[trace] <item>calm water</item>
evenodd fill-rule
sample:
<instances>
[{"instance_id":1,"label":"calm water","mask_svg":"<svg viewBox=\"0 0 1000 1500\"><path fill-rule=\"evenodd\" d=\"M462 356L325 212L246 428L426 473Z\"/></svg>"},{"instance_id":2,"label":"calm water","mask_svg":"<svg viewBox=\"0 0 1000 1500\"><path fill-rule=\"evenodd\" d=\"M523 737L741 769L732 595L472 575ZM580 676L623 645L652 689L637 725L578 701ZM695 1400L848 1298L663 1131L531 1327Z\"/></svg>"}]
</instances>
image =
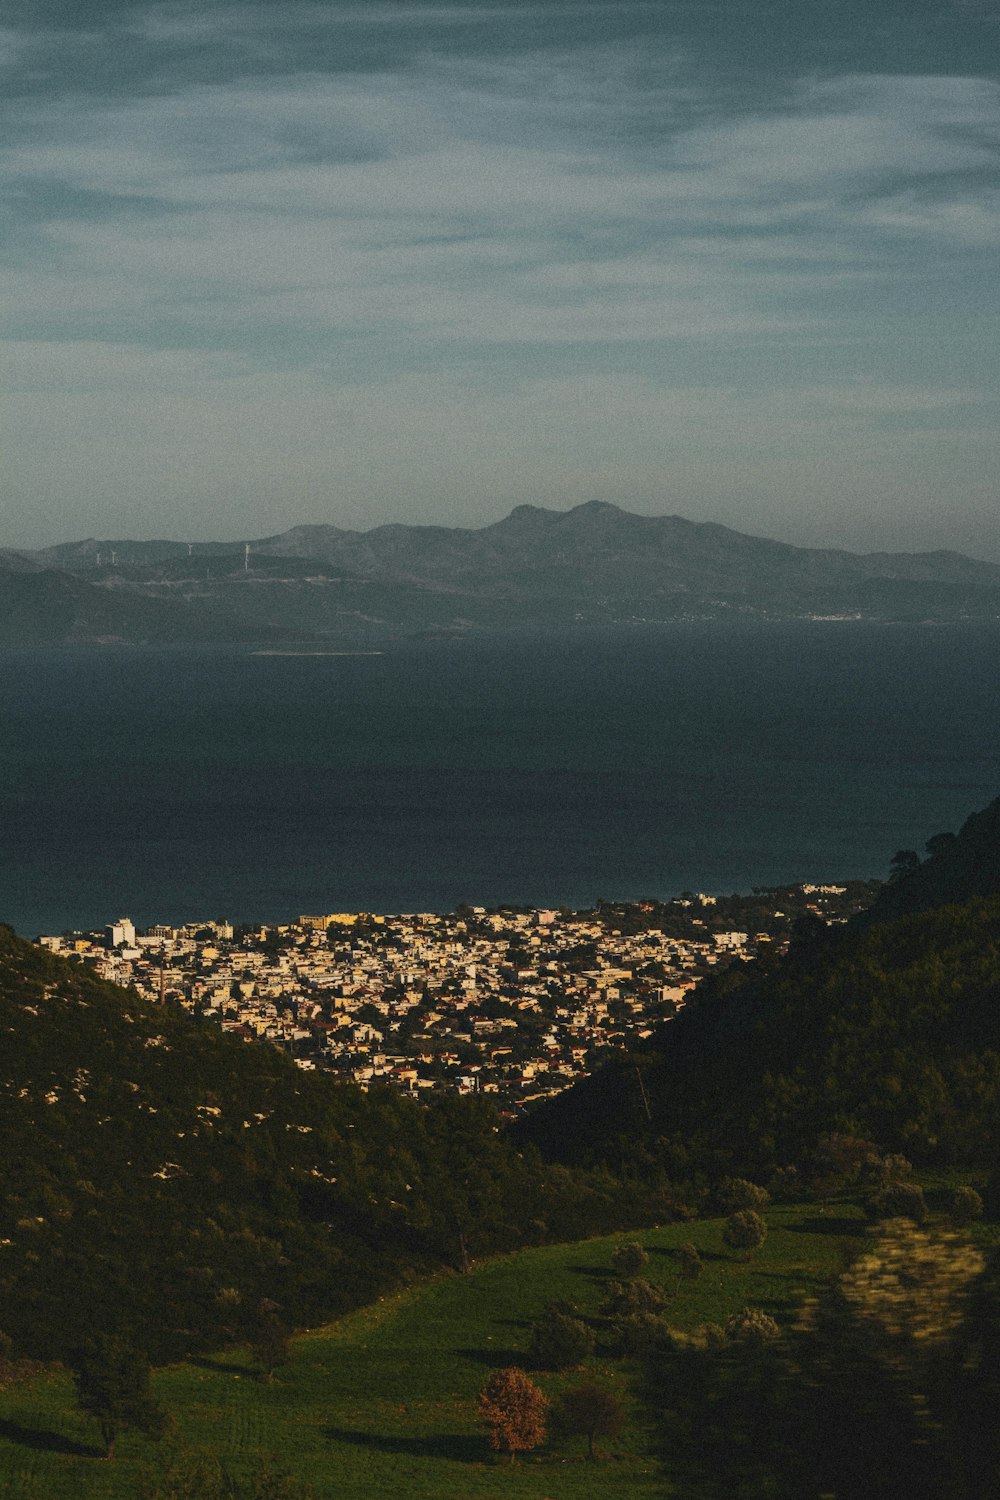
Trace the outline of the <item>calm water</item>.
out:
<instances>
[{"instance_id":1,"label":"calm water","mask_svg":"<svg viewBox=\"0 0 1000 1500\"><path fill-rule=\"evenodd\" d=\"M140 922L214 917L283 919L303 911L451 909L457 902L559 904L695 890L730 891L789 880L884 875L892 852L959 823L1000 791L1000 630L819 623L754 628L693 624L586 639L411 646L376 657L268 657L233 651L32 651L0 653L0 915L25 934L96 925L125 912Z\"/></svg>"}]
</instances>

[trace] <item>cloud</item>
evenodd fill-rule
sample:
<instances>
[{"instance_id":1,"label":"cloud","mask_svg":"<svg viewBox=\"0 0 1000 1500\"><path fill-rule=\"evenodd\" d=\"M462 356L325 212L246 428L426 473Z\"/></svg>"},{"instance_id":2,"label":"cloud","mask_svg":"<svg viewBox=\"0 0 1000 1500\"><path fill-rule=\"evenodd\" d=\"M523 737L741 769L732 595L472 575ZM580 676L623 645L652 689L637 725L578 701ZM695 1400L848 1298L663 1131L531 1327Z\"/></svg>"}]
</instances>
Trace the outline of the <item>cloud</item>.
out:
<instances>
[{"instance_id":1,"label":"cloud","mask_svg":"<svg viewBox=\"0 0 1000 1500\"><path fill-rule=\"evenodd\" d=\"M786 494L814 464L813 490L834 505L838 474L895 491L894 463L923 491L947 471L948 431L989 448L981 406L997 375L990 272L999 230L1000 89L968 73L841 70L721 76L714 52L678 25L654 27L677 7L398 5L125 9L81 32L16 33L6 54L21 88L10 93L0 166L11 211L0 307L18 419L7 418L20 489L86 494L127 493L130 471L152 507L157 481L176 496L204 485L235 514L239 494L275 496L287 476L290 508L334 484L373 505L381 493L458 505L462 485L486 520L487 492L510 499L636 498L654 507L660 476L672 467L696 497L735 483L741 462L754 471L746 484ZM59 441L41 454L44 427Z\"/></svg>"},{"instance_id":2,"label":"cloud","mask_svg":"<svg viewBox=\"0 0 1000 1500\"><path fill-rule=\"evenodd\" d=\"M212 85L162 97L96 105L76 102L47 113L37 142L11 146L4 161L14 180L52 195L53 207L40 232L52 270L40 273L33 254L7 286L12 307L88 327L101 310L121 319L154 307L174 328L229 330L283 322L287 327L406 328L462 342L584 344L767 333L814 328L820 313L808 298L888 275L884 235L948 237L984 249L995 217L995 200L967 192L964 202L927 204L909 183L977 169L1000 119L1000 93L976 80L856 78L797 85L784 112L676 131L664 158L594 149L587 138L573 151L541 134L531 147L478 140L440 81L336 80L309 75L273 81L266 89ZM86 218L59 212L60 191L106 199L106 212Z\"/></svg>"}]
</instances>

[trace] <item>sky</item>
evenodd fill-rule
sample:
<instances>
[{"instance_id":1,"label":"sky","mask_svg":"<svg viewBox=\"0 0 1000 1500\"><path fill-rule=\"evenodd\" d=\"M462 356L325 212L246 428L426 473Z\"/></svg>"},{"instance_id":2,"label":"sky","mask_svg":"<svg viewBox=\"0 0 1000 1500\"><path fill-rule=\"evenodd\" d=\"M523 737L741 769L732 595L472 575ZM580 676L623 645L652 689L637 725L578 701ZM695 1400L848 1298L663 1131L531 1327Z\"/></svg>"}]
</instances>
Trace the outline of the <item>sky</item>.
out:
<instances>
[{"instance_id":1,"label":"sky","mask_svg":"<svg viewBox=\"0 0 1000 1500\"><path fill-rule=\"evenodd\" d=\"M907 550L947 547L1000 561L1000 174L1000 0L587 0L355 0L137 4L124 0L7 0L0 29L0 546L35 547L82 537L244 538L317 522L364 529L391 521L483 527L523 502L560 509L599 499L645 514L679 514L805 545Z\"/></svg>"}]
</instances>

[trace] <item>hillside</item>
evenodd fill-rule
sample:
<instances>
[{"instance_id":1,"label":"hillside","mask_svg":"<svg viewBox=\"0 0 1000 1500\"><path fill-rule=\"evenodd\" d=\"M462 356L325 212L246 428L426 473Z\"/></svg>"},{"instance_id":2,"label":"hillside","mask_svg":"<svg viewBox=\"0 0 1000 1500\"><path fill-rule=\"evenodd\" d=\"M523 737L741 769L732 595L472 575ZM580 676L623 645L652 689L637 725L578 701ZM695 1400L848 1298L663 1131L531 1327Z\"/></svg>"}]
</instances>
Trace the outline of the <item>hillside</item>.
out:
<instances>
[{"instance_id":1,"label":"hillside","mask_svg":"<svg viewBox=\"0 0 1000 1500\"><path fill-rule=\"evenodd\" d=\"M946 832L933 835L925 845L926 857L921 861L915 851L900 851L894 859L894 877L880 892L868 915L868 921L884 921L902 915L930 910L941 905L1000 895L1000 801L999 797L982 810L971 815L957 834Z\"/></svg>"},{"instance_id":2,"label":"hillside","mask_svg":"<svg viewBox=\"0 0 1000 1500\"><path fill-rule=\"evenodd\" d=\"M864 917L845 928L803 930L785 962L741 965L703 982L680 1017L660 1029L645 1052L616 1060L535 1112L521 1128L521 1136L560 1161L604 1161L626 1168L646 1159L679 1180L715 1179L732 1170L763 1179L778 1166L807 1169L819 1136L832 1132L871 1139L883 1150L900 1152L916 1162L993 1166L1000 1143L1000 887L1000 803L969 819L958 835L933 838L928 860L902 859L902 871Z\"/></svg>"},{"instance_id":3,"label":"hillside","mask_svg":"<svg viewBox=\"0 0 1000 1500\"><path fill-rule=\"evenodd\" d=\"M390 524L361 533L327 525L300 526L266 538L215 543L89 539L0 560L0 636L10 644L46 639L96 640L109 636L135 641L307 638L366 645L414 633L533 628L569 628L692 617L766 617L839 616L918 621L1000 617L1000 567L948 552L866 555L826 549L807 549L676 516L641 516L595 501L563 513L523 504L495 524L478 529ZM69 597L48 602L56 578Z\"/></svg>"},{"instance_id":4,"label":"hillside","mask_svg":"<svg viewBox=\"0 0 1000 1500\"><path fill-rule=\"evenodd\" d=\"M249 1045L84 973L76 964L51 957L0 927L0 1140L0 1288L4 1302L0 1326L21 1353L41 1358L63 1356L93 1331L125 1328L158 1358L216 1346L244 1330L264 1298L278 1304L287 1323L299 1326L368 1300L408 1275L538 1239L564 1237L627 1220L634 1208L614 1185L560 1177L519 1159L496 1132L493 1114L473 1101L450 1099L426 1110L389 1089L367 1093L300 1070L276 1048Z\"/></svg>"},{"instance_id":5,"label":"hillside","mask_svg":"<svg viewBox=\"0 0 1000 1500\"><path fill-rule=\"evenodd\" d=\"M36 1487L26 1490L30 1500L137 1496L142 1472L181 1468L175 1456L179 1447L193 1462L205 1455L245 1474L263 1452L277 1467L310 1484L317 1500L366 1500L380 1492L430 1500L484 1500L512 1490L527 1500L616 1500L622 1493L651 1498L662 1493L662 1477L649 1415L633 1392L636 1362L622 1360L610 1322L601 1316L616 1242L598 1238L499 1257L477 1266L469 1277L435 1277L294 1340L291 1359L270 1383L259 1381L251 1351L238 1347L156 1372L155 1389L178 1429L173 1439L156 1446L129 1434L112 1466L99 1462L96 1426L75 1410L70 1380L60 1371L0 1394L0 1492L19 1482L29 1464ZM748 1301L780 1316L794 1297L837 1268L844 1216L828 1227L816 1223L812 1209L780 1208L772 1212L772 1233L761 1257L751 1265L725 1251L718 1220L645 1231L640 1236L649 1253L648 1278L667 1298L671 1324L689 1329L707 1321L722 1323ZM540 1451L521 1460L513 1474L491 1455L476 1412L476 1393L503 1362L525 1362L531 1323L557 1298L573 1303L598 1333L597 1347L582 1372L537 1372L536 1377L551 1397L581 1378L597 1379L624 1398L628 1422L619 1437L600 1444L612 1461L587 1464L581 1438L553 1435ZM682 1242L694 1240L706 1264L700 1279L677 1286L675 1250ZM194 1493L177 1487L170 1500Z\"/></svg>"}]
</instances>

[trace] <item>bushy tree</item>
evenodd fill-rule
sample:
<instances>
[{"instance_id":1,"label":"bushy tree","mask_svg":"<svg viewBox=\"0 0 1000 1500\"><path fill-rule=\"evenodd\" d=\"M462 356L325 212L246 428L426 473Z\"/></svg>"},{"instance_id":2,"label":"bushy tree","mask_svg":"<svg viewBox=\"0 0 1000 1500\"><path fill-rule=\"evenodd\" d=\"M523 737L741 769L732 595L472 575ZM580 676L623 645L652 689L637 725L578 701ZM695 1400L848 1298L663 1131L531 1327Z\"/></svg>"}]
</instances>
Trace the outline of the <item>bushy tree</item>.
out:
<instances>
[{"instance_id":1,"label":"bushy tree","mask_svg":"<svg viewBox=\"0 0 1000 1500\"><path fill-rule=\"evenodd\" d=\"M773 1199L780 1201L788 1201L793 1200L801 1194L803 1184L797 1165L791 1164L777 1167L773 1171L769 1180L769 1191Z\"/></svg>"},{"instance_id":2,"label":"bushy tree","mask_svg":"<svg viewBox=\"0 0 1000 1500\"><path fill-rule=\"evenodd\" d=\"M620 1400L606 1387L590 1382L572 1387L561 1395L553 1411L553 1427L563 1436L585 1436L587 1440L587 1458L592 1460L596 1459L595 1438L617 1436L624 1424L624 1409Z\"/></svg>"},{"instance_id":3,"label":"bushy tree","mask_svg":"<svg viewBox=\"0 0 1000 1500\"><path fill-rule=\"evenodd\" d=\"M910 1500L927 1495L939 1500L994 1500L1000 1475L1000 1445L996 1438L995 1406L1000 1386L1000 1298L981 1273L984 1258L957 1233L927 1233L906 1219L879 1225L862 1254L818 1296L806 1304L795 1324L783 1333L751 1310L736 1315L723 1341L677 1336L653 1357L647 1395L661 1408L670 1439L690 1483L685 1492L697 1497L836 1495L838 1500Z\"/></svg>"},{"instance_id":4,"label":"bushy tree","mask_svg":"<svg viewBox=\"0 0 1000 1500\"><path fill-rule=\"evenodd\" d=\"M73 1374L79 1408L97 1421L105 1447L105 1458L113 1459L117 1438L121 1432L133 1428L154 1439L163 1435L166 1423L165 1414L152 1395L150 1387L150 1367L146 1357L120 1336L102 1335L93 1339L76 1357L73 1364Z\"/></svg>"},{"instance_id":5,"label":"bushy tree","mask_svg":"<svg viewBox=\"0 0 1000 1500\"><path fill-rule=\"evenodd\" d=\"M882 1189L904 1184L910 1179L913 1169L912 1162L902 1153L888 1153L872 1161L870 1169L878 1186Z\"/></svg>"},{"instance_id":6,"label":"bushy tree","mask_svg":"<svg viewBox=\"0 0 1000 1500\"><path fill-rule=\"evenodd\" d=\"M763 1343L780 1337L780 1328L776 1321L761 1309L745 1306L726 1321L725 1332L727 1339Z\"/></svg>"},{"instance_id":7,"label":"bushy tree","mask_svg":"<svg viewBox=\"0 0 1000 1500\"><path fill-rule=\"evenodd\" d=\"M866 1204L866 1212L873 1221L908 1219L919 1225L926 1223L928 1216L928 1210L923 1191L919 1185L906 1182L896 1182L890 1184L874 1195Z\"/></svg>"},{"instance_id":8,"label":"bushy tree","mask_svg":"<svg viewBox=\"0 0 1000 1500\"><path fill-rule=\"evenodd\" d=\"M273 1377L275 1369L288 1363L291 1353L289 1330L277 1316L277 1308L273 1303L265 1302L261 1307L257 1320L251 1330L248 1343L254 1360L260 1365L263 1380L268 1383Z\"/></svg>"},{"instance_id":9,"label":"bushy tree","mask_svg":"<svg viewBox=\"0 0 1000 1500\"><path fill-rule=\"evenodd\" d=\"M982 1196L971 1186L961 1185L953 1190L948 1201L948 1212L953 1222L960 1226L966 1226L982 1216L984 1209Z\"/></svg>"},{"instance_id":10,"label":"bushy tree","mask_svg":"<svg viewBox=\"0 0 1000 1500\"><path fill-rule=\"evenodd\" d=\"M621 1244L614 1249L611 1259L614 1270L621 1277L627 1279L637 1276L640 1270L648 1263L649 1257L647 1253L640 1243L634 1241Z\"/></svg>"},{"instance_id":11,"label":"bushy tree","mask_svg":"<svg viewBox=\"0 0 1000 1500\"><path fill-rule=\"evenodd\" d=\"M746 1209L731 1214L727 1220L723 1230L723 1241L731 1248L743 1252L747 1259L765 1243L767 1234L766 1224L762 1216L754 1210Z\"/></svg>"},{"instance_id":12,"label":"bushy tree","mask_svg":"<svg viewBox=\"0 0 1000 1500\"><path fill-rule=\"evenodd\" d=\"M873 1163L879 1160L878 1149L874 1142L865 1138L836 1132L820 1135L805 1165L805 1177L811 1190L825 1208L832 1195L856 1183L861 1175L869 1171Z\"/></svg>"},{"instance_id":13,"label":"bushy tree","mask_svg":"<svg viewBox=\"0 0 1000 1500\"><path fill-rule=\"evenodd\" d=\"M532 1328L528 1353L532 1364L538 1368L558 1371L580 1366L593 1352L595 1339L592 1331L579 1319L555 1310L550 1310Z\"/></svg>"},{"instance_id":14,"label":"bushy tree","mask_svg":"<svg viewBox=\"0 0 1000 1500\"><path fill-rule=\"evenodd\" d=\"M686 1242L677 1247L675 1254L675 1259L681 1278L687 1280L695 1280L702 1274L703 1264L697 1247L692 1242Z\"/></svg>"},{"instance_id":15,"label":"bushy tree","mask_svg":"<svg viewBox=\"0 0 1000 1500\"><path fill-rule=\"evenodd\" d=\"M719 1205L723 1213L729 1214L742 1210L748 1209L761 1212L769 1206L770 1196L767 1190L747 1179L734 1177L725 1177L720 1185L717 1194Z\"/></svg>"},{"instance_id":16,"label":"bushy tree","mask_svg":"<svg viewBox=\"0 0 1000 1500\"><path fill-rule=\"evenodd\" d=\"M638 1278L629 1282L623 1283L612 1282L609 1287L608 1296L600 1308L603 1315L613 1318L622 1318L637 1314L655 1314L661 1311L665 1303L665 1297L661 1291L644 1279Z\"/></svg>"},{"instance_id":17,"label":"bushy tree","mask_svg":"<svg viewBox=\"0 0 1000 1500\"><path fill-rule=\"evenodd\" d=\"M509 1367L493 1373L478 1397L480 1420L488 1429L490 1446L496 1451L509 1454L512 1464L518 1452L529 1451L544 1440L548 1400L536 1384L518 1367Z\"/></svg>"},{"instance_id":18,"label":"bushy tree","mask_svg":"<svg viewBox=\"0 0 1000 1500\"><path fill-rule=\"evenodd\" d=\"M832 1293L833 1302L869 1340L879 1360L901 1366L947 1344L962 1323L969 1286L985 1265L982 1254L955 1232L928 1234L903 1217L878 1225L871 1247L861 1254L838 1279ZM808 1304L802 1316L808 1327L810 1316Z\"/></svg>"},{"instance_id":19,"label":"bushy tree","mask_svg":"<svg viewBox=\"0 0 1000 1500\"><path fill-rule=\"evenodd\" d=\"M621 1355L626 1358L643 1358L670 1337L670 1332L663 1318L651 1312L636 1312L619 1319L615 1326Z\"/></svg>"}]
</instances>

